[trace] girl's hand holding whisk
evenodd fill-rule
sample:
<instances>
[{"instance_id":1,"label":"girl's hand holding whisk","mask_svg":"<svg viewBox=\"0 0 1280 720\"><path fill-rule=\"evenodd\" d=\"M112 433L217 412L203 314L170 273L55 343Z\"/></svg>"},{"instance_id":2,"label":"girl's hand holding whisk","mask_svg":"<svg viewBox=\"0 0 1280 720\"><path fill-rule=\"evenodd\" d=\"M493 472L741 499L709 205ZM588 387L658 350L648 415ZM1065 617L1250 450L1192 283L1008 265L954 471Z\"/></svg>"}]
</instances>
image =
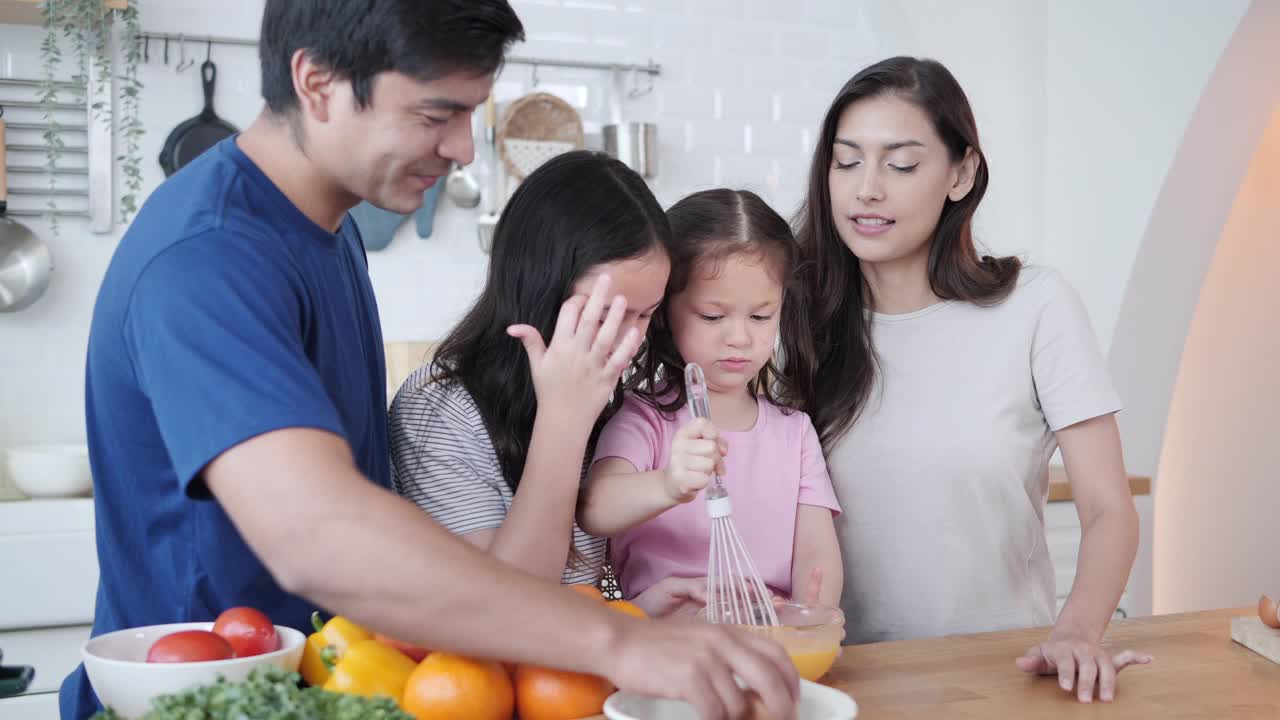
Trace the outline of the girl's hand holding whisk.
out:
<instances>
[{"instance_id":1,"label":"girl's hand holding whisk","mask_svg":"<svg viewBox=\"0 0 1280 720\"><path fill-rule=\"evenodd\" d=\"M593 423L616 387L621 374L637 351L642 339L638 329L632 327L619 337L619 331L626 316L626 300L620 294L609 298L610 278L605 274L597 278L589 297L575 295L563 303L550 343L546 344L537 328L527 325L513 325L506 332L522 342L528 355L535 392L539 408L557 407L573 411L572 417Z\"/></svg>"},{"instance_id":2,"label":"girl's hand holding whisk","mask_svg":"<svg viewBox=\"0 0 1280 720\"><path fill-rule=\"evenodd\" d=\"M710 421L705 419L694 419L679 429L673 439L669 462L663 474L664 487L671 500L678 503L688 503L697 497L698 493L710 483L714 474L725 474L723 459L727 451L727 445Z\"/></svg>"}]
</instances>

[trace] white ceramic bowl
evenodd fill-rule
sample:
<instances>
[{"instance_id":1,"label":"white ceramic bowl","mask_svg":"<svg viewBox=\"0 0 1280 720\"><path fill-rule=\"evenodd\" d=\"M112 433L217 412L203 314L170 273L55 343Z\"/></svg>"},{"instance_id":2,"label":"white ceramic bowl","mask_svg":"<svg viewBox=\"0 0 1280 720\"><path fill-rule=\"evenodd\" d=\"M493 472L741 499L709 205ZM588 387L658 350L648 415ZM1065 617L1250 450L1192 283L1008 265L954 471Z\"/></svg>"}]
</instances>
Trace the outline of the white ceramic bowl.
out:
<instances>
[{"instance_id":1,"label":"white ceramic bowl","mask_svg":"<svg viewBox=\"0 0 1280 720\"><path fill-rule=\"evenodd\" d=\"M222 660L185 663L145 663L146 655L154 641L170 633L187 630L211 630L213 622L192 622L140 627L113 632L90 639L82 648L82 657L91 685L104 705L113 708L123 719L136 718L148 710L153 697L215 682L219 674L229 681L243 680L256 668L272 665L291 672L298 670L306 639L304 634L295 629L277 625L276 629L281 641L281 649L255 656Z\"/></svg>"},{"instance_id":2,"label":"white ceramic bowl","mask_svg":"<svg viewBox=\"0 0 1280 720\"><path fill-rule=\"evenodd\" d=\"M692 706L684 702L616 692L605 701L604 715L611 720L698 720L698 715ZM852 697L836 689L801 679L801 695L797 715L798 720L854 720L858 712L857 704Z\"/></svg>"},{"instance_id":3,"label":"white ceramic bowl","mask_svg":"<svg viewBox=\"0 0 1280 720\"><path fill-rule=\"evenodd\" d=\"M87 446L72 444L21 445L6 449L3 454L10 481L23 493L33 498L74 497L90 495L92 490L92 481Z\"/></svg>"}]
</instances>

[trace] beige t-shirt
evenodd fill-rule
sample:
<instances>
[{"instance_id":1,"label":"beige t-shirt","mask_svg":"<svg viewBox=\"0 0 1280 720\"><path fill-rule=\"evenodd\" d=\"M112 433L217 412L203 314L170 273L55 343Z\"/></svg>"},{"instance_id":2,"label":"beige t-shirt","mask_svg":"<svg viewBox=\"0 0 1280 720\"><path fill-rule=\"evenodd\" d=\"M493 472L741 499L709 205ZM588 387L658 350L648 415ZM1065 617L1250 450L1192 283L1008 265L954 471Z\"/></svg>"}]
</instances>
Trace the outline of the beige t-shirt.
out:
<instances>
[{"instance_id":1,"label":"beige t-shirt","mask_svg":"<svg viewBox=\"0 0 1280 720\"><path fill-rule=\"evenodd\" d=\"M877 383L864 413L828 455L830 475L844 513L835 520L845 565L843 605L849 642L870 642L1047 625L1054 621L1055 577L1045 542L1044 511L1048 490L1047 463L1057 447L1054 431L1121 409L1080 297L1055 270L1027 267L1009 298L990 309L959 301L945 301L910 314L873 316L872 337L880 363Z\"/></svg>"}]
</instances>

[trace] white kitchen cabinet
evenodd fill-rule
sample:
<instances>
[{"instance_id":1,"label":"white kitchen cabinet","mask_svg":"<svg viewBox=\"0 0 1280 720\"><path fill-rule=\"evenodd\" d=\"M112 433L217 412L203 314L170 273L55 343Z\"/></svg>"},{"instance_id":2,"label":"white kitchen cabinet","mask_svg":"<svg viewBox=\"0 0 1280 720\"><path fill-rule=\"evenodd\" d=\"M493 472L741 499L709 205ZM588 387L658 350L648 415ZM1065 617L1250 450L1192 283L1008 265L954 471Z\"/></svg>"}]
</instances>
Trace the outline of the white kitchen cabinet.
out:
<instances>
[{"instance_id":1,"label":"white kitchen cabinet","mask_svg":"<svg viewBox=\"0 0 1280 720\"><path fill-rule=\"evenodd\" d=\"M7 591L0 593L0 630L88 624L92 622L98 577L92 498L49 500L25 500L0 503L0 575Z\"/></svg>"},{"instance_id":2,"label":"white kitchen cabinet","mask_svg":"<svg viewBox=\"0 0 1280 720\"><path fill-rule=\"evenodd\" d=\"M1046 542L1055 571L1056 589L1056 612L1060 612L1071 590L1077 570L1081 528L1076 505L1071 501L1048 502L1045 514ZM1115 616L1119 618L1148 614L1150 610L1134 607L1134 579L1139 574L1136 567L1131 575L1129 584L1121 598ZM1142 522L1147 523L1151 515L1151 497L1147 494L1133 496Z\"/></svg>"},{"instance_id":3,"label":"white kitchen cabinet","mask_svg":"<svg viewBox=\"0 0 1280 720\"><path fill-rule=\"evenodd\" d=\"M32 665L36 672L31 686L24 695L0 699L0 720L55 720L58 716L58 689L66 676L80 663L80 648L90 635L98 576L98 569L94 533L93 501L89 499L0 501L0 576L4 592L0 592L0 644L6 665Z\"/></svg>"},{"instance_id":4,"label":"white kitchen cabinet","mask_svg":"<svg viewBox=\"0 0 1280 720\"><path fill-rule=\"evenodd\" d=\"M35 676L27 692L33 694L57 691L63 680L80 662L80 651L82 646L90 637L91 625L80 625L67 627L30 629L16 631L0 632L0 647L4 652L4 663L8 665L29 665L35 667Z\"/></svg>"},{"instance_id":5,"label":"white kitchen cabinet","mask_svg":"<svg viewBox=\"0 0 1280 720\"><path fill-rule=\"evenodd\" d=\"M30 694L7 698L0 698L0 717L4 720L58 720L59 716L58 694L54 693Z\"/></svg>"}]
</instances>

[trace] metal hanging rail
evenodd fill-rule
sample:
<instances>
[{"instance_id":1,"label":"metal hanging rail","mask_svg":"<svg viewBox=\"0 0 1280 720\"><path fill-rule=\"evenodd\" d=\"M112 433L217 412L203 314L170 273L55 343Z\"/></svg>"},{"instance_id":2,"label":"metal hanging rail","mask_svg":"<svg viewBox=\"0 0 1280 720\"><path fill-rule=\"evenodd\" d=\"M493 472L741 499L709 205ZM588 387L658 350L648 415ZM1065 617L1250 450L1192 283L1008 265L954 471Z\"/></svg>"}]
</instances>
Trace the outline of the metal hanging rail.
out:
<instances>
[{"instance_id":1,"label":"metal hanging rail","mask_svg":"<svg viewBox=\"0 0 1280 720\"><path fill-rule=\"evenodd\" d=\"M88 176L88 167L66 167L58 166L51 172L47 166L32 166L10 165L6 168L9 175L73 175Z\"/></svg>"},{"instance_id":2,"label":"metal hanging rail","mask_svg":"<svg viewBox=\"0 0 1280 720\"><path fill-rule=\"evenodd\" d=\"M9 130L42 131L48 130L48 124L30 123L8 122L7 126ZM83 124L63 124L59 123L57 127L59 131L70 132L77 132L82 133L87 132L87 126ZM6 104L3 100L0 100L0 108Z\"/></svg>"},{"instance_id":3,"label":"metal hanging rail","mask_svg":"<svg viewBox=\"0 0 1280 720\"><path fill-rule=\"evenodd\" d=\"M38 101L20 101L0 100L0 107L38 110L42 110L46 109L46 105ZM79 111L84 111L87 109L85 103L72 103L56 102L51 104L52 110Z\"/></svg>"},{"instance_id":4,"label":"metal hanging rail","mask_svg":"<svg viewBox=\"0 0 1280 720\"><path fill-rule=\"evenodd\" d=\"M34 209L28 209L10 208L6 210L6 215L16 217L46 217L51 214L61 217L90 218L90 213L86 210L69 210L60 208L55 211Z\"/></svg>"},{"instance_id":5,"label":"metal hanging rail","mask_svg":"<svg viewBox=\"0 0 1280 720\"><path fill-rule=\"evenodd\" d=\"M505 59L505 64L527 65L541 67L555 67L609 71L638 72L656 76L661 74L662 66L651 61L645 64L598 62L512 56ZM192 35L180 33L167 33L144 31L138 35L140 42L153 41L188 42L194 45L206 44L252 47L257 47L257 39L204 35Z\"/></svg>"},{"instance_id":6,"label":"metal hanging rail","mask_svg":"<svg viewBox=\"0 0 1280 720\"><path fill-rule=\"evenodd\" d=\"M0 77L0 86L10 86L36 88L44 88L45 82L41 80L21 78L8 78ZM80 89L80 85L67 81L55 81L54 86L58 89Z\"/></svg>"}]
</instances>

